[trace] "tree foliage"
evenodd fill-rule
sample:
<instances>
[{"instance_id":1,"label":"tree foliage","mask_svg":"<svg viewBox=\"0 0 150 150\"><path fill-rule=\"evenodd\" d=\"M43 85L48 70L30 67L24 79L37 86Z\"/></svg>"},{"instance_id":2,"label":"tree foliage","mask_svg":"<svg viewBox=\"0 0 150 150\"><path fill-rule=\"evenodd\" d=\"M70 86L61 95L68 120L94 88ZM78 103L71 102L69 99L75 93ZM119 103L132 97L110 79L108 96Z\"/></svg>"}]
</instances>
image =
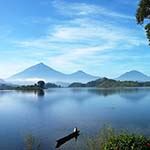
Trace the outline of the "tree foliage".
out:
<instances>
[{"instance_id":1,"label":"tree foliage","mask_svg":"<svg viewBox=\"0 0 150 150\"><path fill-rule=\"evenodd\" d=\"M37 83L40 88L44 89L45 87L45 82L43 81L38 81L38 83Z\"/></svg>"},{"instance_id":2,"label":"tree foliage","mask_svg":"<svg viewBox=\"0 0 150 150\"><path fill-rule=\"evenodd\" d=\"M149 46L150 44L150 0L140 0L140 2L137 9L136 17L137 23L143 25L141 24L145 24L145 29L147 37L149 41Z\"/></svg>"}]
</instances>

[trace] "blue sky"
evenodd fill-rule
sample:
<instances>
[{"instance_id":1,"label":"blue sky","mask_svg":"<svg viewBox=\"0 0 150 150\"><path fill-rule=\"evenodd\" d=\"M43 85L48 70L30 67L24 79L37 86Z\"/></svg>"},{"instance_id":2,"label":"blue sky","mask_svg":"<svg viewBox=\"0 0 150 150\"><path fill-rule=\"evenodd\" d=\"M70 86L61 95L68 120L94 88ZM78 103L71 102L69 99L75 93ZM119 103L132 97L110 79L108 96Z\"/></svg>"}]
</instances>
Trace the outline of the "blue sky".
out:
<instances>
[{"instance_id":1,"label":"blue sky","mask_svg":"<svg viewBox=\"0 0 150 150\"><path fill-rule=\"evenodd\" d=\"M146 37L142 27L136 24L135 17L136 8L139 0L108 0L110 1L102 0L28 0L1 0L0 3L0 78L5 78L32 65L42 62L56 69L65 73L71 73L80 70L96 75L111 77L115 77L129 70L138 70L150 75L150 52Z\"/></svg>"}]
</instances>

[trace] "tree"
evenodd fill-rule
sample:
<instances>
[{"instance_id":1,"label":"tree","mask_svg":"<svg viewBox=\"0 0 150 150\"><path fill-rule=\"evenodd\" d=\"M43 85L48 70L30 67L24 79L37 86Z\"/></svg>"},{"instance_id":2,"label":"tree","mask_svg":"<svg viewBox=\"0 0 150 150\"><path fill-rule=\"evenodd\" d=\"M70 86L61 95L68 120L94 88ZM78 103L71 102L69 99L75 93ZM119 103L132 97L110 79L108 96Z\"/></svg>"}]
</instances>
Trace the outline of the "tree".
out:
<instances>
[{"instance_id":1,"label":"tree","mask_svg":"<svg viewBox=\"0 0 150 150\"><path fill-rule=\"evenodd\" d=\"M144 24L145 24L145 29L146 33L149 43L150 46L150 0L140 0L140 2L137 9L136 17L137 23L141 25Z\"/></svg>"},{"instance_id":2,"label":"tree","mask_svg":"<svg viewBox=\"0 0 150 150\"><path fill-rule=\"evenodd\" d=\"M45 88L45 82L43 81L38 81L37 85L38 83L38 87L39 87L43 89Z\"/></svg>"}]
</instances>

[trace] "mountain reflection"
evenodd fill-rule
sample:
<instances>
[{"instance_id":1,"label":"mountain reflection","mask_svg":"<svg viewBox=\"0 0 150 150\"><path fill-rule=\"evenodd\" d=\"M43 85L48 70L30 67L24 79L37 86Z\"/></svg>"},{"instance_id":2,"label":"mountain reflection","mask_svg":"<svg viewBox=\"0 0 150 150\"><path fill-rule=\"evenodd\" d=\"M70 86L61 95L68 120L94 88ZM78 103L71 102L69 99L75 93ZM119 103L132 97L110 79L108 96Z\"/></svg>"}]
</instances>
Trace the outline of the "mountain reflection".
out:
<instances>
[{"instance_id":1,"label":"mountain reflection","mask_svg":"<svg viewBox=\"0 0 150 150\"><path fill-rule=\"evenodd\" d=\"M93 94L96 94L97 95L106 97L111 95L115 95L115 94L119 95L123 98L126 98L124 99L135 101L133 100L137 101L142 99L147 96L148 92L150 89L148 88L119 88L121 89L117 88L115 89L88 89L88 93L89 92Z\"/></svg>"},{"instance_id":2,"label":"mountain reflection","mask_svg":"<svg viewBox=\"0 0 150 150\"><path fill-rule=\"evenodd\" d=\"M139 101L145 98L148 94L148 92L144 91L141 92L135 91L131 93L121 93L120 96L125 99L130 101L135 102Z\"/></svg>"}]
</instances>

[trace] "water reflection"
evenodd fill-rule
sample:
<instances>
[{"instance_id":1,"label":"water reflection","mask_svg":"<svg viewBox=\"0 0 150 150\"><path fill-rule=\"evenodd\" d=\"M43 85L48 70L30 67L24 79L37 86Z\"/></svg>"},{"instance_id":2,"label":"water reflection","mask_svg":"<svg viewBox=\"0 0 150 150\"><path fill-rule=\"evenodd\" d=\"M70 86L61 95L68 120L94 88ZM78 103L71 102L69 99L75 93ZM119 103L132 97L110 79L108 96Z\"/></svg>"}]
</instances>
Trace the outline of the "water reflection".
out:
<instances>
[{"instance_id":1,"label":"water reflection","mask_svg":"<svg viewBox=\"0 0 150 150\"><path fill-rule=\"evenodd\" d=\"M137 129L145 133L150 135L150 116L148 115L150 112L150 108L149 110L150 103L149 99L150 95L150 88L136 88L114 89L104 89L84 88L78 89L60 88L58 89L51 89L43 91L36 92L34 91L30 92L24 91L12 91L0 92L0 102L1 100L0 107L0 149L5 150L6 149L17 150L16 147L20 146L18 149L22 149L22 140L25 134L31 133L36 136L42 139L44 147L43 149L47 149L52 146L51 150L54 150L55 144L57 138L67 134L76 126L80 128L83 135L88 134L94 134L98 132L101 127L105 124L110 124L114 127L121 129L128 129L133 131ZM76 145L79 142L75 142ZM81 137L79 135L79 140Z\"/></svg>"},{"instance_id":2,"label":"water reflection","mask_svg":"<svg viewBox=\"0 0 150 150\"><path fill-rule=\"evenodd\" d=\"M39 97L44 97L45 93L44 90L39 90L34 93Z\"/></svg>"},{"instance_id":3,"label":"water reflection","mask_svg":"<svg viewBox=\"0 0 150 150\"><path fill-rule=\"evenodd\" d=\"M123 92L123 90L121 89L88 89L88 93L89 92L93 94L96 94L97 95L106 97L117 93Z\"/></svg>"},{"instance_id":4,"label":"water reflection","mask_svg":"<svg viewBox=\"0 0 150 150\"><path fill-rule=\"evenodd\" d=\"M117 94L118 95L119 95L124 98L130 100L140 100L148 95L148 91L150 90L149 88L116 88L114 89L88 89L88 92L91 92L92 94L96 94L100 96L104 96L105 97Z\"/></svg>"},{"instance_id":5,"label":"water reflection","mask_svg":"<svg viewBox=\"0 0 150 150\"><path fill-rule=\"evenodd\" d=\"M13 91L17 93L29 94L33 94L34 92L34 95L40 97L44 97L45 93L45 91L41 89L42 90L19 90ZM2 94L7 94L8 92L12 92L10 91L6 92L8 91L4 91L5 92ZM0 94L1 96L1 92Z\"/></svg>"},{"instance_id":6,"label":"water reflection","mask_svg":"<svg viewBox=\"0 0 150 150\"><path fill-rule=\"evenodd\" d=\"M140 92L136 91L136 92L133 93L135 94L131 93L120 93L120 96L125 99L133 102L137 102L140 101L145 98L148 94L146 91Z\"/></svg>"}]
</instances>

